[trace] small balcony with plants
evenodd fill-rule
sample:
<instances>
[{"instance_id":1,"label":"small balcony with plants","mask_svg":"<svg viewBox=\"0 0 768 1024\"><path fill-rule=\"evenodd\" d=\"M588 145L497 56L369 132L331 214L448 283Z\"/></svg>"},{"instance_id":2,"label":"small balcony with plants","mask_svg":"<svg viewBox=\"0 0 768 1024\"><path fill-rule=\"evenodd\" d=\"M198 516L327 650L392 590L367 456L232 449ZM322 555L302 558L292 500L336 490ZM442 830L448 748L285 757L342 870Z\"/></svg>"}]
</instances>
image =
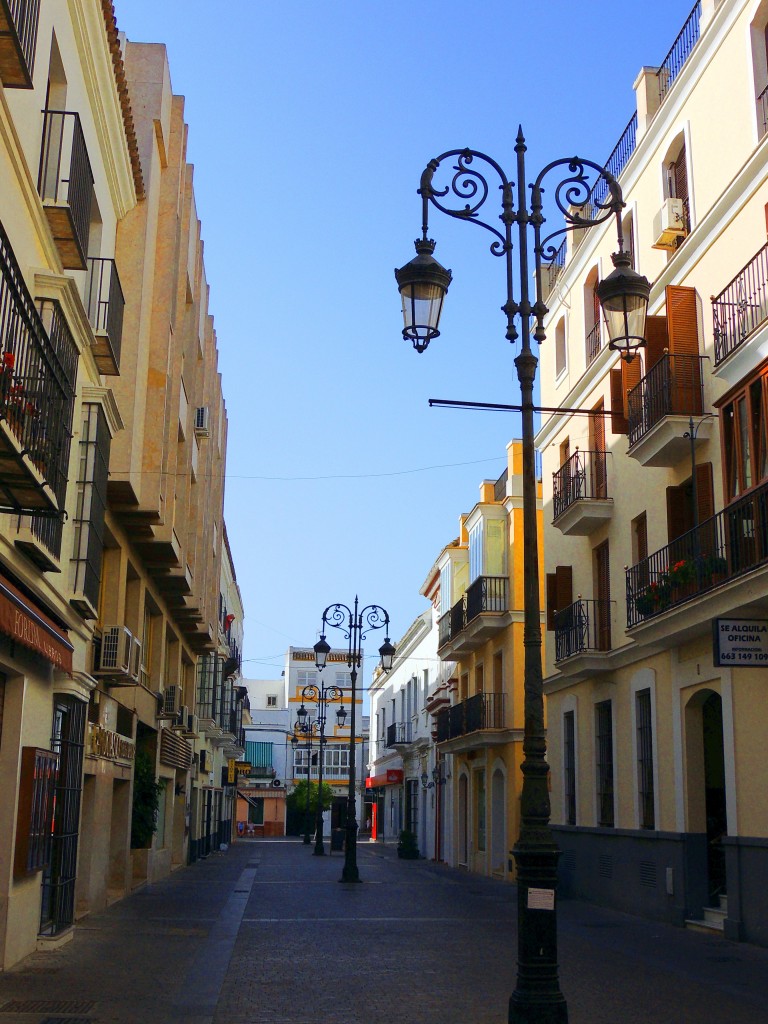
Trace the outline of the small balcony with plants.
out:
<instances>
[{"instance_id":1,"label":"small balcony with plants","mask_svg":"<svg viewBox=\"0 0 768 1024\"><path fill-rule=\"evenodd\" d=\"M455 752L497 745L509 741L510 727L507 723L505 697L505 693L478 693L450 707L439 710L436 716L436 743L450 743L448 750Z\"/></svg>"},{"instance_id":2,"label":"small balcony with plants","mask_svg":"<svg viewBox=\"0 0 768 1024\"><path fill-rule=\"evenodd\" d=\"M667 350L628 394L628 454L643 466L672 467L682 458L690 454L690 435L692 418L701 417L703 410L703 358L697 354L673 354ZM710 420L704 420L697 428L694 442L696 446L701 446L710 435Z\"/></svg>"},{"instance_id":3,"label":"small balcony with plants","mask_svg":"<svg viewBox=\"0 0 768 1024\"><path fill-rule=\"evenodd\" d=\"M626 575L627 629L641 628L644 635L669 633L678 636L686 632L692 635L708 629L710 621L719 615L743 614L748 617L765 616L768 612L768 481L731 503L723 510L628 569Z\"/></svg>"},{"instance_id":4,"label":"small balcony with plants","mask_svg":"<svg viewBox=\"0 0 768 1024\"><path fill-rule=\"evenodd\" d=\"M0 0L0 80L5 88L32 88L32 80L38 29L40 0Z\"/></svg>"},{"instance_id":5,"label":"small balcony with plants","mask_svg":"<svg viewBox=\"0 0 768 1024\"><path fill-rule=\"evenodd\" d=\"M608 453L604 451L582 451L577 449L553 475L553 525L567 536L588 536L613 516L613 499L609 496L607 471Z\"/></svg>"},{"instance_id":6,"label":"small balcony with plants","mask_svg":"<svg viewBox=\"0 0 768 1024\"><path fill-rule=\"evenodd\" d=\"M762 351L768 336L768 243L766 243L712 301L715 357L715 375L725 380L730 384L735 384L756 365L762 360Z\"/></svg>"},{"instance_id":7,"label":"small balcony with plants","mask_svg":"<svg viewBox=\"0 0 768 1024\"><path fill-rule=\"evenodd\" d=\"M506 576L478 576L467 588L466 592L438 622L438 647L441 657L446 658L476 650L488 639L511 622L508 597L509 581Z\"/></svg>"}]
</instances>

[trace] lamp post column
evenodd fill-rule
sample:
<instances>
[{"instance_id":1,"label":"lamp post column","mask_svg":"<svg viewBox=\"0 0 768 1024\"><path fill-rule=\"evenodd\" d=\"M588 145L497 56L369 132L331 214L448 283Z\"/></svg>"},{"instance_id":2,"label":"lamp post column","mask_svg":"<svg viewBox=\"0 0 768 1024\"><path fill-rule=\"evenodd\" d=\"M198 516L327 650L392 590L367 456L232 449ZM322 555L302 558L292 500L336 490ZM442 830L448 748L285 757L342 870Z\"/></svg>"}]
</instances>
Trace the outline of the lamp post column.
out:
<instances>
[{"instance_id":1,"label":"lamp post column","mask_svg":"<svg viewBox=\"0 0 768 1024\"><path fill-rule=\"evenodd\" d=\"M304 845L310 845L311 841L311 810L310 806L311 788L311 776L312 746L311 737L307 738L307 792L305 812L304 833L303 841Z\"/></svg>"}]
</instances>

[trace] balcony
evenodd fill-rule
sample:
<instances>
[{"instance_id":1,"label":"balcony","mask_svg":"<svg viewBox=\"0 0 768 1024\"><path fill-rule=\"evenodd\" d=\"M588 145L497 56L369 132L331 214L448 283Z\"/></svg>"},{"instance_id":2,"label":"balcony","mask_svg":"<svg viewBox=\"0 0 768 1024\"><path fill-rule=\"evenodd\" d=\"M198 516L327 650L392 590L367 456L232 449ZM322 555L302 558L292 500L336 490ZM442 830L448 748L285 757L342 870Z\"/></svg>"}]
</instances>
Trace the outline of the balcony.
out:
<instances>
[{"instance_id":1,"label":"balcony","mask_svg":"<svg viewBox=\"0 0 768 1024\"><path fill-rule=\"evenodd\" d=\"M504 693L478 693L457 704L439 711L436 716L436 737L437 743L453 741L450 749L456 751L500 744L509 741L509 728L506 721Z\"/></svg>"},{"instance_id":2,"label":"balcony","mask_svg":"<svg viewBox=\"0 0 768 1024\"><path fill-rule=\"evenodd\" d=\"M768 85L760 94L757 99L758 130L760 139L762 139L768 131Z\"/></svg>"},{"instance_id":3,"label":"balcony","mask_svg":"<svg viewBox=\"0 0 768 1024\"><path fill-rule=\"evenodd\" d=\"M586 676L607 669L605 654L611 651L611 628L612 606L609 600L601 599L579 600L555 614L555 662L560 663L572 659L579 659L580 674ZM574 675L575 665L569 665L567 671L569 676Z\"/></svg>"},{"instance_id":4,"label":"balcony","mask_svg":"<svg viewBox=\"0 0 768 1024\"><path fill-rule=\"evenodd\" d=\"M43 301L39 313L28 293L7 237L0 226L0 335L4 340L0 356L0 507L19 513L54 512L63 506L70 444L77 359L77 350L57 302Z\"/></svg>"},{"instance_id":5,"label":"balcony","mask_svg":"<svg viewBox=\"0 0 768 1024\"><path fill-rule=\"evenodd\" d=\"M64 269L87 270L87 254L94 180L86 148L79 115L73 112L45 110L38 189Z\"/></svg>"},{"instance_id":6,"label":"balcony","mask_svg":"<svg viewBox=\"0 0 768 1024\"><path fill-rule=\"evenodd\" d=\"M723 376L731 383L735 383L763 357L756 349L765 340L762 331L759 338L752 335L768 320L768 243L766 243L723 290L720 294L712 298L713 308L713 328L716 372L727 359L728 365L718 375Z\"/></svg>"},{"instance_id":7,"label":"balcony","mask_svg":"<svg viewBox=\"0 0 768 1024\"><path fill-rule=\"evenodd\" d=\"M85 301L88 317L95 335L96 343L92 349L100 373L109 376L119 375L123 317L125 302L115 262L111 259L89 257Z\"/></svg>"},{"instance_id":8,"label":"balcony","mask_svg":"<svg viewBox=\"0 0 768 1024\"><path fill-rule=\"evenodd\" d=\"M683 457L690 454L690 438L684 435L690 431L690 417L701 416L703 410L702 357L688 354L676 355L666 352L628 394L629 447L628 454L644 466L657 466L673 467ZM710 420L703 420L694 443L700 446L709 436Z\"/></svg>"},{"instance_id":9,"label":"balcony","mask_svg":"<svg viewBox=\"0 0 768 1024\"><path fill-rule=\"evenodd\" d=\"M508 608L508 577L480 576L471 583L462 597L438 622L438 649L442 657L446 657L475 650L500 629L508 625L511 620Z\"/></svg>"},{"instance_id":10,"label":"balcony","mask_svg":"<svg viewBox=\"0 0 768 1024\"><path fill-rule=\"evenodd\" d=\"M5 88L32 88L32 81L39 16L40 0L0 0L0 78Z\"/></svg>"},{"instance_id":11,"label":"balcony","mask_svg":"<svg viewBox=\"0 0 768 1024\"><path fill-rule=\"evenodd\" d=\"M681 30L661 64L657 73L659 88L660 103L663 101L688 58L698 40L701 14L701 2L698 0Z\"/></svg>"},{"instance_id":12,"label":"balcony","mask_svg":"<svg viewBox=\"0 0 768 1024\"><path fill-rule=\"evenodd\" d=\"M387 727L386 740L386 748L406 747L412 743L412 723L408 722L392 723Z\"/></svg>"},{"instance_id":13,"label":"balcony","mask_svg":"<svg viewBox=\"0 0 768 1024\"><path fill-rule=\"evenodd\" d=\"M37 515L19 517L16 526L15 546L25 554L42 572L61 572L61 552L63 529L63 518L58 516Z\"/></svg>"},{"instance_id":14,"label":"balcony","mask_svg":"<svg viewBox=\"0 0 768 1024\"><path fill-rule=\"evenodd\" d=\"M601 334L599 320L588 333L585 340L586 354L586 364L588 368L599 354L601 349Z\"/></svg>"},{"instance_id":15,"label":"balcony","mask_svg":"<svg viewBox=\"0 0 768 1024\"><path fill-rule=\"evenodd\" d=\"M738 610L746 614L765 617L768 613L768 481L734 501L716 515L626 571L627 629L642 626L661 618L667 619L675 609L690 605L686 630L696 625L708 629L712 618Z\"/></svg>"},{"instance_id":16,"label":"balcony","mask_svg":"<svg viewBox=\"0 0 768 1024\"><path fill-rule=\"evenodd\" d=\"M564 535L587 536L613 516L613 499L608 496L607 465L607 453L603 451L582 451L577 450L553 475L553 523Z\"/></svg>"}]
</instances>

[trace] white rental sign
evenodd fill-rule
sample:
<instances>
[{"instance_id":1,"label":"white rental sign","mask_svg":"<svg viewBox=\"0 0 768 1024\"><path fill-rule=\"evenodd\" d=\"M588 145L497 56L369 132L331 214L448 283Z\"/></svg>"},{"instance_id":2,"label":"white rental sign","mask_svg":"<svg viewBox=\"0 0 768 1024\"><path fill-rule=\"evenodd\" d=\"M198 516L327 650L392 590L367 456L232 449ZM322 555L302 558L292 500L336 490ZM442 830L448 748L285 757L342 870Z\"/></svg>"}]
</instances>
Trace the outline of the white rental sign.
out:
<instances>
[{"instance_id":1,"label":"white rental sign","mask_svg":"<svg viewBox=\"0 0 768 1024\"><path fill-rule=\"evenodd\" d=\"M768 620L736 619L721 619L714 619L714 662L716 666L737 666L768 665Z\"/></svg>"}]
</instances>

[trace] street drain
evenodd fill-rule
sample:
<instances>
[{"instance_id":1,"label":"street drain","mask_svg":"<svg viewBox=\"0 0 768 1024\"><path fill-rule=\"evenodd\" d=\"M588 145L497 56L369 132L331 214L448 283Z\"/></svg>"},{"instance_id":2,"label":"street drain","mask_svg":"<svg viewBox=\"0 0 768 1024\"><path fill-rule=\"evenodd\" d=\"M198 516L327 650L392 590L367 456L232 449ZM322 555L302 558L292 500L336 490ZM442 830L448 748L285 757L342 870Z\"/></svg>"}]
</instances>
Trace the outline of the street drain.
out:
<instances>
[{"instance_id":1,"label":"street drain","mask_svg":"<svg viewBox=\"0 0 768 1024\"><path fill-rule=\"evenodd\" d=\"M13 1000L0 1007L0 1013L79 1014L87 1014L94 1006L94 1001L54 1000L37 1000ZM73 1024L71 1016L68 1021Z\"/></svg>"}]
</instances>

